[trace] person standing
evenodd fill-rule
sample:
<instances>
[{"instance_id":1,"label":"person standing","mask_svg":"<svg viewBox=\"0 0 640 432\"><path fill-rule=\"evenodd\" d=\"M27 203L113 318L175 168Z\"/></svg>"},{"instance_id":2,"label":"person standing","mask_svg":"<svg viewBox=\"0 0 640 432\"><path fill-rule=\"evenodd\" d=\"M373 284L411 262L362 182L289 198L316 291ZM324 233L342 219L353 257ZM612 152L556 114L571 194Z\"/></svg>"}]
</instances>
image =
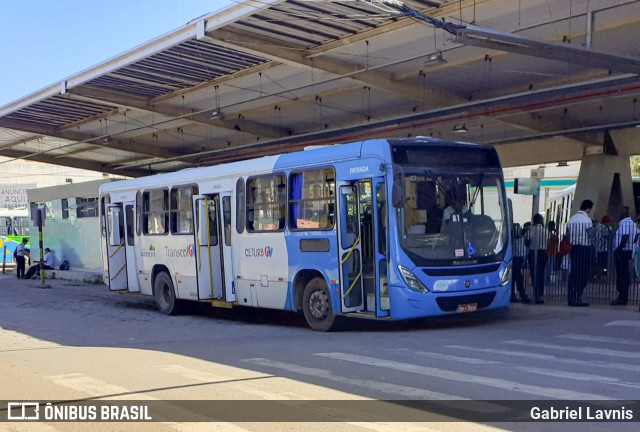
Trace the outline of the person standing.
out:
<instances>
[{"instance_id":1,"label":"person standing","mask_svg":"<svg viewBox=\"0 0 640 432\"><path fill-rule=\"evenodd\" d=\"M591 245L592 245L591 234L593 223L589 216L594 204L592 200L586 199L581 202L579 211L571 217L567 223L567 234L571 243L570 259L571 265L568 286L568 306L581 307L589 306L589 303L582 302L581 297L584 290L587 284L589 274Z\"/></svg>"},{"instance_id":2,"label":"person standing","mask_svg":"<svg viewBox=\"0 0 640 432\"><path fill-rule=\"evenodd\" d=\"M611 305L626 305L628 301L628 296L630 281L630 271L629 266L635 245L638 239L639 230L637 226L630 217L630 210L627 205L621 209L619 226L616 232L614 242L615 252L614 252L616 271L616 283L618 294L617 299L611 302Z\"/></svg>"},{"instance_id":3,"label":"person standing","mask_svg":"<svg viewBox=\"0 0 640 432\"><path fill-rule=\"evenodd\" d=\"M511 292L511 302L515 302L519 301L526 304L531 303L526 294L524 286L524 277L523 273L525 256L527 256L527 250L522 230L519 224L513 224L513 278ZM516 296L516 289L519 295L519 300Z\"/></svg>"},{"instance_id":4,"label":"person standing","mask_svg":"<svg viewBox=\"0 0 640 432\"><path fill-rule=\"evenodd\" d=\"M24 278L25 274L25 260L28 255L28 251L26 247L28 240L27 238L23 238L21 243L16 246L16 252L17 276L18 279Z\"/></svg>"},{"instance_id":5,"label":"person standing","mask_svg":"<svg viewBox=\"0 0 640 432\"><path fill-rule=\"evenodd\" d=\"M527 234L526 241L529 245L530 249L529 261L533 288L534 294L535 304L544 304L544 283L545 269L547 262L547 251L548 231L544 224L544 217L539 213L533 216L533 223Z\"/></svg>"},{"instance_id":6,"label":"person standing","mask_svg":"<svg viewBox=\"0 0 640 432\"><path fill-rule=\"evenodd\" d=\"M601 224L598 228L596 235L596 245L598 269L597 277L600 279L605 279L609 268L609 252L611 248L612 234L612 229L610 226L610 218L608 215L604 215L601 220Z\"/></svg>"},{"instance_id":7,"label":"person standing","mask_svg":"<svg viewBox=\"0 0 640 432\"><path fill-rule=\"evenodd\" d=\"M547 248L547 253L548 259L547 264L545 270L545 284L551 285L552 280L551 275L555 272L559 265L556 262L560 240L556 231L556 225L554 221L549 221L547 224L548 235Z\"/></svg>"}]
</instances>

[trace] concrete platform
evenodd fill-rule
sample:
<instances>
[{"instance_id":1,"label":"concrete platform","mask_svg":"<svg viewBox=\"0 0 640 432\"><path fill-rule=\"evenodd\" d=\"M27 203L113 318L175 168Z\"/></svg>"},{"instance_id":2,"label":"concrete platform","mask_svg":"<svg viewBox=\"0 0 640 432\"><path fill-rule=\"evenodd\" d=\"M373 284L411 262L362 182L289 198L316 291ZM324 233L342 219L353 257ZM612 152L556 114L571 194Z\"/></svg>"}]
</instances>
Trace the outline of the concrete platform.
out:
<instances>
[{"instance_id":1,"label":"concrete platform","mask_svg":"<svg viewBox=\"0 0 640 432\"><path fill-rule=\"evenodd\" d=\"M47 279L58 279L72 281L77 281L86 283L91 284L103 284L102 272L93 270L61 270L55 269L57 270L46 270L45 277Z\"/></svg>"},{"instance_id":2,"label":"concrete platform","mask_svg":"<svg viewBox=\"0 0 640 432\"><path fill-rule=\"evenodd\" d=\"M96 284L98 285L103 284L102 273L101 271L89 269L80 269L62 270L57 269L53 270L45 270L45 280L55 280L55 279L71 281L82 282L89 284ZM15 266L5 268L5 274L10 275L15 277L16 273ZM40 280L38 276L35 280Z\"/></svg>"}]
</instances>

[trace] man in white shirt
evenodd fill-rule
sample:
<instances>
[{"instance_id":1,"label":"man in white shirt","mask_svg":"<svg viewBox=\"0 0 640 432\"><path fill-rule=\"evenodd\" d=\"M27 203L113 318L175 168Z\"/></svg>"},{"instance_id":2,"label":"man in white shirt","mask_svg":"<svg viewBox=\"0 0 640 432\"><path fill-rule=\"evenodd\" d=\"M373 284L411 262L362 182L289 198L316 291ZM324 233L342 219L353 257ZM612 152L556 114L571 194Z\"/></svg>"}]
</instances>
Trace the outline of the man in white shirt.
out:
<instances>
[{"instance_id":1,"label":"man in white shirt","mask_svg":"<svg viewBox=\"0 0 640 432\"><path fill-rule=\"evenodd\" d=\"M44 269L54 269L55 265L55 255L53 251L49 248L45 248L44 265Z\"/></svg>"},{"instance_id":2,"label":"man in white shirt","mask_svg":"<svg viewBox=\"0 0 640 432\"><path fill-rule=\"evenodd\" d=\"M594 204L592 200L586 199L581 203L579 211L571 217L567 223L567 234L571 243L571 250L570 254L571 264L571 271L569 276L568 289L568 306L579 307L589 306L589 303L585 303L581 301L581 297L588 280L589 273L591 245L592 243L593 222L589 216Z\"/></svg>"},{"instance_id":3,"label":"man in white shirt","mask_svg":"<svg viewBox=\"0 0 640 432\"><path fill-rule=\"evenodd\" d=\"M621 208L620 218L620 222L614 238L614 253L616 269L616 279L618 294L617 299L611 302L611 305L626 305L628 301L628 296L630 281L629 263L632 257L633 250L637 242L639 231L635 223L630 216L630 210L628 206Z\"/></svg>"},{"instance_id":4,"label":"man in white shirt","mask_svg":"<svg viewBox=\"0 0 640 432\"><path fill-rule=\"evenodd\" d=\"M53 251L49 248L45 248L44 264L38 263L30 267L25 276L25 279L31 279L37 273L38 277L40 275L40 271L43 267L46 270L53 270L55 267L55 255Z\"/></svg>"},{"instance_id":5,"label":"man in white shirt","mask_svg":"<svg viewBox=\"0 0 640 432\"><path fill-rule=\"evenodd\" d=\"M547 243L549 235L547 229L544 225L544 219L542 215L538 213L532 219L533 224L527 233L525 238L528 243L531 252L529 256L529 263L531 272L532 284L534 291L535 304L544 304L544 272L548 258L547 253Z\"/></svg>"},{"instance_id":6,"label":"man in white shirt","mask_svg":"<svg viewBox=\"0 0 640 432\"><path fill-rule=\"evenodd\" d=\"M19 279L24 278L25 274L25 262L26 258L29 254L25 244L29 243L27 238L23 238L21 243L16 246L16 252L15 250L17 269L17 278Z\"/></svg>"},{"instance_id":7,"label":"man in white shirt","mask_svg":"<svg viewBox=\"0 0 640 432\"><path fill-rule=\"evenodd\" d=\"M468 218L470 214L464 197L456 196L452 198L450 205L445 208L443 212L442 223L441 231L445 231L445 228L452 222L468 222Z\"/></svg>"}]
</instances>

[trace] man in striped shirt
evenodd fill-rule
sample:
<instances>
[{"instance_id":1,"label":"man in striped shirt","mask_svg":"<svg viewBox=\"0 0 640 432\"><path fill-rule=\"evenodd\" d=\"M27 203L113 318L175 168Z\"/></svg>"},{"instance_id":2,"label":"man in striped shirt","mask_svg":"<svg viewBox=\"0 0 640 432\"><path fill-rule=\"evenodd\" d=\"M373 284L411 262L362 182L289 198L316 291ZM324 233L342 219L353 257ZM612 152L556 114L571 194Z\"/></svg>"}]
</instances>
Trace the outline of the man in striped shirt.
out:
<instances>
[{"instance_id":1,"label":"man in striped shirt","mask_svg":"<svg viewBox=\"0 0 640 432\"><path fill-rule=\"evenodd\" d=\"M640 232L635 223L630 216L630 210L628 206L621 208L620 218L620 222L614 238L616 277L618 295L617 299L611 302L611 305L626 305L628 301L628 297L630 281L630 273L629 264L632 257L634 247L637 241Z\"/></svg>"},{"instance_id":2,"label":"man in striped shirt","mask_svg":"<svg viewBox=\"0 0 640 432\"><path fill-rule=\"evenodd\" d=\"M592 200L586 199L581 203L580 209L576 214L571 217L567 223L567 234L571 243L571 250L570 254L571 264L571 268L568 285L568 306L579 307L589 306L589 303L585 303L581 301L581 297L588 280L590 261L590 255L593 233L593 222L589 216L594 204Z\"/></svg>"}]
</instances>

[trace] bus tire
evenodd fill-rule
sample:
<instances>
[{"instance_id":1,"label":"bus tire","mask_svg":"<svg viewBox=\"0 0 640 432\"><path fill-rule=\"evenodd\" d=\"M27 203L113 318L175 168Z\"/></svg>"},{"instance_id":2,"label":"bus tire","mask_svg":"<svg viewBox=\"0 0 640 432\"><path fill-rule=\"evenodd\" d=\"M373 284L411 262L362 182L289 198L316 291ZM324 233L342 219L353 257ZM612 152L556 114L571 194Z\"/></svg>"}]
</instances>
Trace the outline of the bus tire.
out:
<instances>
[{"instance_id":1,"label":"bus tire","mask_svg":"<svg viewBox=\"0 0 640 432\"><path fill-rule=\"evenodd\" d=\"M303 294L303 310L306 321L310 328L315 331L330 331L333 327L335 323L336 317L332 309L331 299L328 287L324 279L320 277L315 277L306 284Z\"/></svg>"},{"instance_id":2,"label":"bus tire","mask_svg":"<svg viewBox=\"0 0 640 432\"><path fill-rule=\"evenodd\" d=\"M162 314L171 315L178 313L178 305L172 280L169 274L163 271L157 274L154 283L154 295L157 307Z\"/></svg>"}]
</instances>

